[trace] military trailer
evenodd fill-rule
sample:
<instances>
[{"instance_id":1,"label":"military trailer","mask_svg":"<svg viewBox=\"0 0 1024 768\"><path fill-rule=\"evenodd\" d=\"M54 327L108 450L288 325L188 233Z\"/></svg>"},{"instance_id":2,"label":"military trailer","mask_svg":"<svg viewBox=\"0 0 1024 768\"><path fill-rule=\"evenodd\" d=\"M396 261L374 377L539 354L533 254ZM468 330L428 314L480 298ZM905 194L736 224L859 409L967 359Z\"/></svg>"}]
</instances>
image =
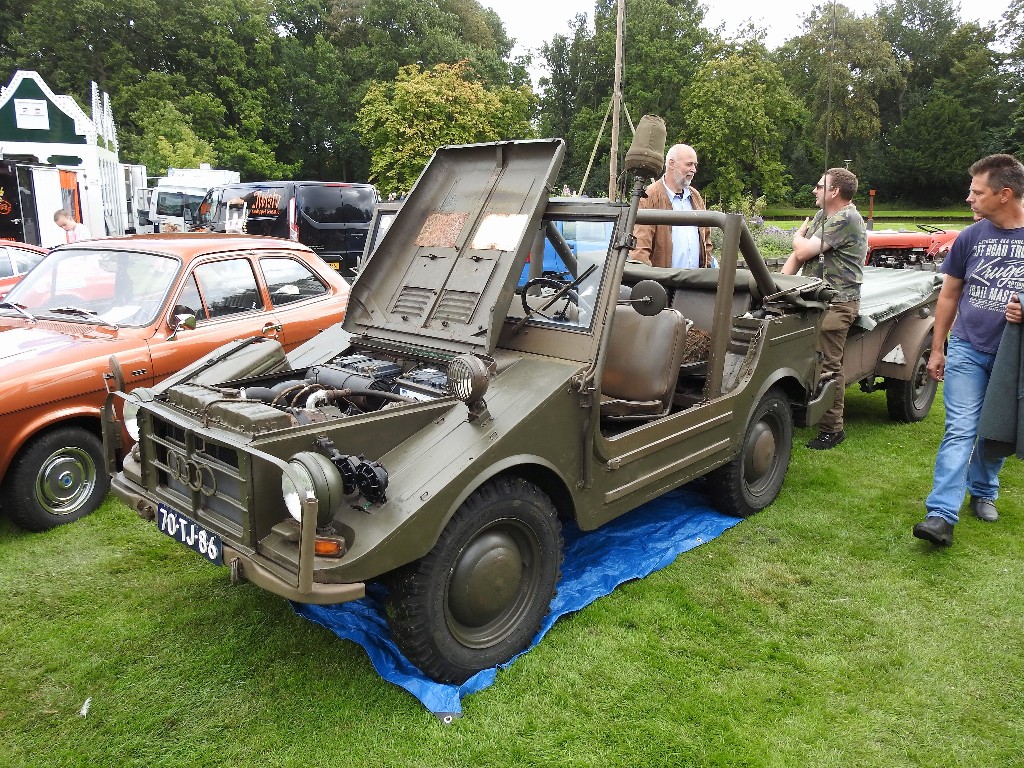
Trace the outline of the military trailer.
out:
<instances>
[{"instance_id":1,"label":"military trailer","mask_svg":"<svg viewBox=\"0 0 1024 768\"><path fill-rule=\"evenodd\" d=\"M393 636L410 660L436 680L457 682L509 658L528 644L548 610L561 572L563 519L589 531L688 481L705 476L711 502L729 515L750 516L777 498L789 465L794 425L814 425L834 398L835 381L821 378L816 336L830 293L815 279L769 273L739 215L710 212L637 212L644 185L637 179L628 205L601 200L548 201L565 150L562 140L532 140L440 148L372 251L354 284L346 320L286 357L271 340L240 341L153 388L111 393L105 413L105 443L116 494L161 531L241 579L295 601L327 605L360 599L371 579L388 585L387 614ZM654 219L684 226L719 226L725 234L719 269L660 269L628 263L634 222ZM558 250L572 277L561 280L541 275L518 286L529 253L542 253L546 241ZM569 222L608 223L608 241L572 251L560 234ZM137 441L117 468L123 425ZM650 177L661 170L651 164L632 168ZM748 269L736 269L741 252Z\"/></svg>"}]
</instances>

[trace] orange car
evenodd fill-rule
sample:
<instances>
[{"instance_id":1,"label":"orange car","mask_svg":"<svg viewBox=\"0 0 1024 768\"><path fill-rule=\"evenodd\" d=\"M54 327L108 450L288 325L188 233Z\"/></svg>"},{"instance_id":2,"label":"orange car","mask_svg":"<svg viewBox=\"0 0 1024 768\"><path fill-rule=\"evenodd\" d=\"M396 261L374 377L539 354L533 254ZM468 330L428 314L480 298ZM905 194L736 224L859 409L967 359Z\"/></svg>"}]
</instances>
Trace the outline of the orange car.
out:
<instances>
[{"instance_id":1,"label":"orange car","mask_svg":"<svg viewBox=\"0 0 1024 768\"><path fill-rule=\"evenodd\" d=\"M16 241L0 240L0 301L4 298L6 294L18 281L48 253L48 249L34 245Z\"/></svg>"},{"instance_id":2,"label":"orange car","mask_svg":"<svg viewBox=\"0 0 1024 768\"><path fill-rule=\"evenodd\" d=\"M349 296L348 284L309 248L277 238L208 235L153 235L86 241L56 248L0 302L0 436L0 508L24 528L38 532L92 513L105 496L110 481L103 467L100 412L106 395L103 377L116 353L129 386L150 386L232 339L264 335L275 337L287 351L343 319Z\"/></svg>"}]
</instances>

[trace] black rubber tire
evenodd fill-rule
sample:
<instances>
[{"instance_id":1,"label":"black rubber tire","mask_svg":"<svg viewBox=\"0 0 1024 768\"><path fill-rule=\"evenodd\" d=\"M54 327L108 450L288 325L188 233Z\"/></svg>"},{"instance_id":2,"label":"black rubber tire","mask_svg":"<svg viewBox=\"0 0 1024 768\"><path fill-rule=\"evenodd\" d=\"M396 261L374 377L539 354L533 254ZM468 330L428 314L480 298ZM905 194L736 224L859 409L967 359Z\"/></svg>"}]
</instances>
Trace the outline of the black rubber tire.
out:
<instances>
[{"instance_id":1,"label":"black rubber tire","mask_svg":"<svg viewBox=\"0 0 1024 768\"><path fill-rule=\"evenodd\" d=\"M67 426L52 429L33 437L14 459L3 481L2 492L2 508L13 521L28 531L40 532L77 520L98 508L108 491L110 479L104 468L102 444L96 435L81 427Z\"/></svg>"},{"instance_id":2,"label":"black rubber tire","mask_svg":"<svg viewBox=\"0 0 1024 768\"><path fill-rule=\"evenodd\" d=\"M919 422L927 417L936 395L938 382L929 376L927 366L933 343L933 335L929 332L918 354L911 379L905 380L885 377L885 386L887 407L890 418L894 421L908 423Z\"/></svg>"},{"instance_id":3,"label":"black rubber tire","mask_svg":"<svg viewBox=\"0 0 1024 768\"><path fill-rule=\"evenodd\" d=\"M387 617L395 641L408 658L428 676L442 682L460 684L479 671L506 661L528 645L548 612L556 590L563 554L560 522L551 500L535 485L523 479L509 476L491 479L469 496L446 526L435 546L426 556L395 572L389 582Z\"/></svg>"},{"instance_id":4,"label":"black rubber tire","mask_svg":"<svg viewBox=\"0 0 1024 768\"><path fill-rule=\"evenodd\" d=\"M773 388L764 395L755 408L749 420L739 455L726 464L712 471L707 477L712 503L725 514L744 518L756 513L774 501L782 487L790 462L793 438L793 418L789 402L780 390Z\"/></svg>"}]
</instances>

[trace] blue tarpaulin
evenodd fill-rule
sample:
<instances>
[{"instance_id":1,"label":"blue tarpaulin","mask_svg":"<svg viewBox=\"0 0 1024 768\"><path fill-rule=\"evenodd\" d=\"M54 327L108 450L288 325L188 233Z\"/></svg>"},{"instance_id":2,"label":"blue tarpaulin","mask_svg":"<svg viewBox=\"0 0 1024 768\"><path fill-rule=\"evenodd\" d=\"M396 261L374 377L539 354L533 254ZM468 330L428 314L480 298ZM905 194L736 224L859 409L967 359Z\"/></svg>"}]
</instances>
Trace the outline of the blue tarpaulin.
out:
<instances>
[{"instance_id":1,"label":"blue tarpaulin","mask_svg":"<svg viewBox=\"0 0 1024 768\"><path fill-rule=\"evenodd\" d=\"M672 563L678 555L714 538L739 521L715 511L702 493L684 487L664 495L594 531L582 532L572 524L564 525L565 553L561 580L551 610L525 653L538 643L560 616L581 609L626 581L643 577ZM351 640L363 646L377 671L384 679L404 688L418 698L429 711L446 720L461 715L461 698L490 686L494 682L498 668L486 669L476 674L460 686L438 683L426 677L408 661L391 639L384 614L383 590L368 584L367 597L355 602L326 606L292 603L297 613L329 629L342 638ZM518 656L500 666L511 665Z\"/></svg>"}]
</instances>

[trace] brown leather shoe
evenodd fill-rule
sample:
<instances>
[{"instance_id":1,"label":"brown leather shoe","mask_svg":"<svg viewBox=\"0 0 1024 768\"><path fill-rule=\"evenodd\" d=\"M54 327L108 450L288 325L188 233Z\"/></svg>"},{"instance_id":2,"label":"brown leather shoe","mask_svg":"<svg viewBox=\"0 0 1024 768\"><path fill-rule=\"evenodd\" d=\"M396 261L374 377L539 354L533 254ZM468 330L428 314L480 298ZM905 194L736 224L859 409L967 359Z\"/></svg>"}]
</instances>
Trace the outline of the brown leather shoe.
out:
<instances>
[{"instance_id":1,"label":"brown leather shoe","mask_svg":"<svg viewBox=\"0 0 1024 768\"><path fill-rule=\"evenodd\" d=\"M914 525L913 530L913 536L936 545L947 546L951 545L953 540L953 530L954 526L939 516L928 516L925 520Z\"/></svg>"}]
</instances>

